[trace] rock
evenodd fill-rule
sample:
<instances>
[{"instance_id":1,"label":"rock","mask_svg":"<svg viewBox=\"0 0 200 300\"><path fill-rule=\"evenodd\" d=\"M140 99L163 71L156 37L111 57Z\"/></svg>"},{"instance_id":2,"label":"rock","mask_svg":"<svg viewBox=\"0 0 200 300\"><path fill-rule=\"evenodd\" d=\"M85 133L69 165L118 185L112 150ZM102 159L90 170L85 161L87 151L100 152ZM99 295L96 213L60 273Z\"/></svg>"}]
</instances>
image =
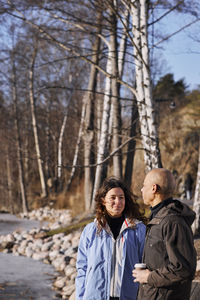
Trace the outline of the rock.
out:
<instances>
[{"instance_id":1,"label":"rock","mask_svg":"<svg viewBox=\"0 0 200 300\"><path fill-rule=\"evenodd\" d=\"M41 246L41 251L49 251L54 244L54 242L52 241L48 241L50 242L43 243L42 248Z\"/></svg>"},{"instance_id":2,"label":"rock","mask_svg":"<svg viewBox=\"0 0 200 300\"><path fill-rule=\"evenodd\" d=\"M69 262L70 265L74 267L76 266L76 259L72 257Z\"/></svg>"},{"instance_id":3,"label":"rock","mask_svg":"<svg viewBox=\"0 0 200 300\"><path fill-rule=\"evenodd\" d=\"M196 271L200 271L200 260L197 261Z\"/></svg>"},{"instance_id":4,"label":"rock","mask_svg":"<svg viewBox=\"0 0 200 300\"><path fill-rule=\"evenodd\" d=\"M29 257L36 260L41 260L46 263L54 265L55 271L55 280L53 286L58 291L60 298L65 299L75 300L75 289L76 267L76 262L79 239L82 231L78 230L69 234L61 233L48 237L46 233L51 229L66 225L71 223L70 210L55 210L47 207L24 214L21 214L21 216L27 219L50 220L41 228L34 228L28 231L16 231L6 236L0 236L0 243L3 251L7 252L11 251L13 255L17 256L22 255Z\"/></svg>"},{"instance_id":5,"label":"rock","mask_svg":"<svg viewBox=\"0 0 200 300\"><path fill-rule=\"evenodd\" d=\"M58 277L56 281L54 282L54 286L59 289L65 288L64 287L66 283L66 278L64 277Z\"/></svg>"},{"instance_id":6,"label":"rock","mask_svg":"<svg viewBox=\"0 0 200 300\"><path fill-rule=\"evenodd\" d=\"M73 283L69 282L67 284L63 289L63 293L65 296L69 296L73 294L71 293L74 293L75 289L75 285Z\"/></svg>"},{"instance_id":7,"label":"rock","mask_svg":"<svg viewBox=\"0 0 200 300\"><path fill-rule=\"evenodd\" d=\"M33 253L32 258L36 260L43 260L48 258L49 256L48 252L41 252L37 253Z\"/></svg>"},{"instance_id":8,"label":"rock","mask_svg":"<svg viewBox=\"0 0 200 300\"><path fill-rule=\"evenodd\" d=\"M75 300L75 289L74 291L69 298L69 300Z\"/></svg>"},{"instance_id":9,"label":"rock","mask_svg":"<svg viewBox=\"0 0 200 300\"><path fill-rule=\"evenodd\" d=\"M74 273L76 273L76 269L75 268L68 265L68 266L65 267L64 271L66 276L69 277Z\"/></svg>"},{"instance_id":10,"label":"rock","mask_svg":"<svg viewBox=\"0 0 200 300\"><path fill-rule=\"evenodd\" d=\"M1 246L2 250L5 249L10 249L14 246L14 242L12 241L5 241L1 243Z\"/></svg>"}]
</instances>

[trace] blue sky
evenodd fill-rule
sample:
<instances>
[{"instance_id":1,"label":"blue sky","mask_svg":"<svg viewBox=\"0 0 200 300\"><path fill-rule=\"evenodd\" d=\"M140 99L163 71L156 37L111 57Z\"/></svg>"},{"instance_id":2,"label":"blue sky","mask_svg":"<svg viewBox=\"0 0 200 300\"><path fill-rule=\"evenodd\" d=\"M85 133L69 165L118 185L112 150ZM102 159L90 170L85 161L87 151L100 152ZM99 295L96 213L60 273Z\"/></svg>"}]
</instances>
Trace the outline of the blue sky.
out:
<instances>
[{"instance_id":1,"label":"blue sky","mask_svg":"<svg viewBox=\"0 0 200 300\"><path fill-rule=\"evenodd\" d=\"M199 21L185 29L160 45L163 48L158 52L162 52L161 57L166 61L167 73L173 73L175 81L184 78L185 82L188 86L189 90L195 89L200 83L200 21ZM176 15L171 15L170 17L166 18L163 27L169 34L174 32L184 25L189 23L196 18L195 17ZM197 39L199 40L197 43Z\"/></svg>"}]
</instances>

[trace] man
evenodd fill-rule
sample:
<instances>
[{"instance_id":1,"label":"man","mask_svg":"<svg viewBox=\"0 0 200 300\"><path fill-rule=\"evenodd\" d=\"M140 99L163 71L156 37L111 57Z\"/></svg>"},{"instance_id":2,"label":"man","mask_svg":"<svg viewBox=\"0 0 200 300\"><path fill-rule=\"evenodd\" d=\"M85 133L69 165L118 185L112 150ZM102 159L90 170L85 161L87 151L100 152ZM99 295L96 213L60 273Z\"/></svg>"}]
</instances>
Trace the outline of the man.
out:
<instances>
[{"instance_id":1,"label":"man","mask_svg":"<svg viewBox=\"0 0 200 300\"><path fill-rule=\"evenodd\" d=\"M151 170L146 176L141 190L144 203L150 206L151 212L150 221L147 226L146 238L144 247L143 262L146 263L147 269L143 270L133 270L134 282L139 282L140 284L137 300L189 300L192 280L194 276L196 268L196 253L193 241L193 235L191 229L191 225L195 218L195 214L188 206L183 204L179 201L172 198L175 187L175 181L172 173L168 170L161 168Z\"/></svg>"}]
</instances>

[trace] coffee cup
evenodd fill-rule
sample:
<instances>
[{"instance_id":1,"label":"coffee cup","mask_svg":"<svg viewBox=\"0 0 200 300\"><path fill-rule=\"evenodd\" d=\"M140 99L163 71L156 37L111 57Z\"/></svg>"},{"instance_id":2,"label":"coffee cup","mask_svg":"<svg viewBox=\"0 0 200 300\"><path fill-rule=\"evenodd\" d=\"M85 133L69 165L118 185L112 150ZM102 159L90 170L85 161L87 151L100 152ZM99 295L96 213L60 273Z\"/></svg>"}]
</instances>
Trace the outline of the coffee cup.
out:
<instances>
[{"instance_id":1,"label":"coffee cup","mask_svg":"<svg viewBox=\"0 0 200 300\"><path fill-rule=\"evenodd\" d=\"M142 270L146 269L146 264L144 263L136 263L134 267L134 268L138 270Z\"/></svg>"}]
</instances>

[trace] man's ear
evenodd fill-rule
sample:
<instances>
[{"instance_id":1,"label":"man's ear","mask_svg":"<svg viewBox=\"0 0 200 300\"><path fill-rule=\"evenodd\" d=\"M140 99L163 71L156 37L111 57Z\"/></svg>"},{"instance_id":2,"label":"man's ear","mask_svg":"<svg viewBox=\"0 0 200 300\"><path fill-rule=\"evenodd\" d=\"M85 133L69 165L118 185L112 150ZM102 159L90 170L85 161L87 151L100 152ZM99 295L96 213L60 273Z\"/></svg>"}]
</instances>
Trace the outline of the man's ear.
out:
<instances>
[{"instance_id":1,"label":"man's ear","mask_svg":"<svg viewBox=\"0 0 200 300\"><path fill-rule=\"evenodd\" d=\"M158 191L157 184L153 184L152 187L152 191L155 193Z\"/></svg>"}]
</instances>

